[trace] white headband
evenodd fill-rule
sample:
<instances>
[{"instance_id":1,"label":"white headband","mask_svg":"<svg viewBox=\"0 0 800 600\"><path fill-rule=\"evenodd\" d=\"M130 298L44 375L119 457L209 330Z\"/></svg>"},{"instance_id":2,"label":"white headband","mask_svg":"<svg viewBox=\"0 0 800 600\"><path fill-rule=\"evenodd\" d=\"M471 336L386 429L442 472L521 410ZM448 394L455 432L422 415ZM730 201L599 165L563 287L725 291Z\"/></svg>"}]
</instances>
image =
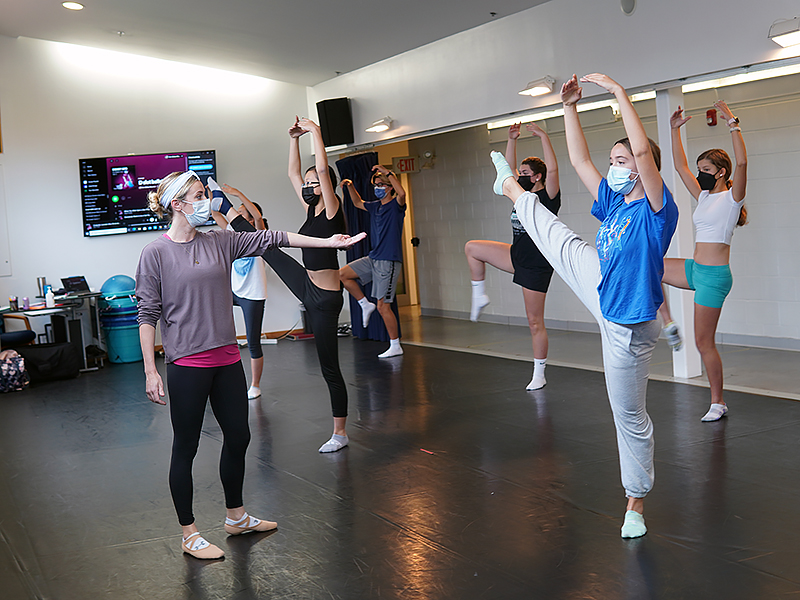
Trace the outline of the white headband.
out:
<instances>
[{"instance_id":1,"label":"white headband","mask_svg":"<svg viewBox=\"0 0 800 600\"><path fill-rule=\"evenodd\" d=\"M194 170L188 170L180 175L170 183L160 199L160 203L163 208L167 208L171 201L175 198L182 188L191 178L195 178L199 181L200 179Z\"/></svg>"}]
</instances>

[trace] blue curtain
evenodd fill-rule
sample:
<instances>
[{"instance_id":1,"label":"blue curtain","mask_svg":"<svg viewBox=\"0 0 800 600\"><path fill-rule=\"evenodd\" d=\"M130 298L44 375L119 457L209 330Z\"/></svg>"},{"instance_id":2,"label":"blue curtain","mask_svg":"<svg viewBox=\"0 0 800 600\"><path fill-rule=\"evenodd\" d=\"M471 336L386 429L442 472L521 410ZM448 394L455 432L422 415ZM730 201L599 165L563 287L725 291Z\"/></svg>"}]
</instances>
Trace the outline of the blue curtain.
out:
<instances>
[{"instance_id":1,"label":"blue curtain","mask_svg":"<svg viewBox=\"0 0 800 600\"><path fill-rule=\"evenodd\" d=\"M335 163L341 178L351 180L365 202L376 200L370 180L372 173L372 167L378 164L378 155L375 151L342 158ZM367 233L367 238L346 251L346 255L348 263L358 258L368 255L371 249L370 215L365 211L355 208L349 196L349 192L345 187L343 205L348 226L348 233L353 235L363 231ZM375 310L366 329L362 327L361 309L357 302L348 293L351 317L352 333L356 338L383 341L388 341L389 337L380 315ZM377 303L371 293L372 283L361 286L370 302ZM399 319L396 299L392 304L392 310Z\"/></svg>"}]
</instances>

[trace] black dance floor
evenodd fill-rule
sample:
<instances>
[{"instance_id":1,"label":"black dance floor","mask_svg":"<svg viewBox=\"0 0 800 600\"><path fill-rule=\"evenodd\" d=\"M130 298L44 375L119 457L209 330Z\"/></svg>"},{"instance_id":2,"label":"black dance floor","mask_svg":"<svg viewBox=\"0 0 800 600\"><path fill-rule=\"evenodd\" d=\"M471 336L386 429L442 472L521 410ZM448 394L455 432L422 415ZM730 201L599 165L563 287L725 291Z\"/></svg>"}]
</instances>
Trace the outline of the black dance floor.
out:
<instances>
[{"instance_id":1,"label":"black dance floor","mask_svg":"<svg viewBox=\"0 0 800 600\"><path fill-rule=\"evenodd\" d=\"M626 501L619 480L615 438L601 374L548 366L548 386L540 392L523 391L532 371L528 363L406 345L403 358L378 360L383 344L342 339L342 363L350 394L350 447L330 456L316 453L331 431L329 403L311 342L286 342L267 348L262 399L251 403L251 441L244 499L250 513L279 522L276 533L227 537L221 527L225 509L217 473L220 433L209 411L195 467L195 514L202 534L227 551L225 560L207 564L180 553L180 532L166 485L171 435L168 411L145 400L141 363L109 366L102 371L0 397L0 599L115 599L513 599L800 598L800 451L800 406L790 401L729 392L730 416L717 424L698 421L707 408L707 389L650 381L649 410L656 424L657 483L646 503L647 537L627 542L618 536Z\"/></svg>"}]
</instances>

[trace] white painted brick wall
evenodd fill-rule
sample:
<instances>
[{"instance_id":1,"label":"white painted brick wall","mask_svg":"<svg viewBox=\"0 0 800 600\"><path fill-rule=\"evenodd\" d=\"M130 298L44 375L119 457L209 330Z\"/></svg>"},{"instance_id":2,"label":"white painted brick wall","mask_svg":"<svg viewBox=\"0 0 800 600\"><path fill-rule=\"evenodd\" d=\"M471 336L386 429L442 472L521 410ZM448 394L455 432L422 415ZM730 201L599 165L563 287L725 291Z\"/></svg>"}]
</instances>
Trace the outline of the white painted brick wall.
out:
<instances>
[{"instance_id":1,"label":"white painted brick wall","mask_svg":"<svg viewBox=\"0 0 800 600\"><path fill-rule=\"evenodd\" d=\"M768 338L789 338L800 340L800 122L800 94L787 95L787 91L800 89L800 76L686 95L686 111L695 117L687 124L689 162L692 166L699 152L717 146L732 154L730 136L723 122L713 129L705 124L705 112L718 97L726 100L741 120L749 157L747 202L750 223L735 232L730 256L735 284L722 313L718 330L721 335L755 336L757 345L770 345ZM488 155L491 150L505 151L505 139L482 126L411 141L412 155L431 150L435 156L435 168L411 176L416 212L416 231L422 242L418 250L421 302L423 308L468 314L470 297L469 273L463 249L467 240L480 239L511 242L510 202L491 193L494 172ZM561 219L585 239L593 243L598 223L590 213L592 199L569 164L561 119L548 122L559 163L562 198ZM487 270L487 288L492 300L484 313L491 318L525 318L521 292L509 275L491 268ZM592 323L590 314L556 274L548 294L545 318L566 323ZM593 161L605 173L610 145L625 134L621 125L599 115L582 114ZM650 136L657 139L654 101L636 104ZM541 143L525 133L518 143L518 161L529 155L541 156Z\"/></svg>"}]
</instances>

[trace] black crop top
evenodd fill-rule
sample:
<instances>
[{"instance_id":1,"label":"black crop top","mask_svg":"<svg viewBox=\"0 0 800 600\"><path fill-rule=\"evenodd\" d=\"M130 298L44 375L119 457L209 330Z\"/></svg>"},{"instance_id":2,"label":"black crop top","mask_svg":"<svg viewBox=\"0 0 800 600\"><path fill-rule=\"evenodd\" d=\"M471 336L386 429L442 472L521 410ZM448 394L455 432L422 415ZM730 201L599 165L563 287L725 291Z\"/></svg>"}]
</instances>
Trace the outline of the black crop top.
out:
<instances>
[{"instance_id":1,"label":"black crop top","mask_svg":"<svg viewBox=\"0 0 800 600\"><path fill-rule=\"evenodd\" d=\"M325 210L315 217L316 206L309 206L306 220L297 233L312 237L327 238L335 234L346 233L346 226L344 214L340 203L339 209L332 219L328 219ZM322 248L302 248L302 255L305 268L311 271L334 269L339 270L339 265L336 249Z\"/></svg>"}]
</instances>

